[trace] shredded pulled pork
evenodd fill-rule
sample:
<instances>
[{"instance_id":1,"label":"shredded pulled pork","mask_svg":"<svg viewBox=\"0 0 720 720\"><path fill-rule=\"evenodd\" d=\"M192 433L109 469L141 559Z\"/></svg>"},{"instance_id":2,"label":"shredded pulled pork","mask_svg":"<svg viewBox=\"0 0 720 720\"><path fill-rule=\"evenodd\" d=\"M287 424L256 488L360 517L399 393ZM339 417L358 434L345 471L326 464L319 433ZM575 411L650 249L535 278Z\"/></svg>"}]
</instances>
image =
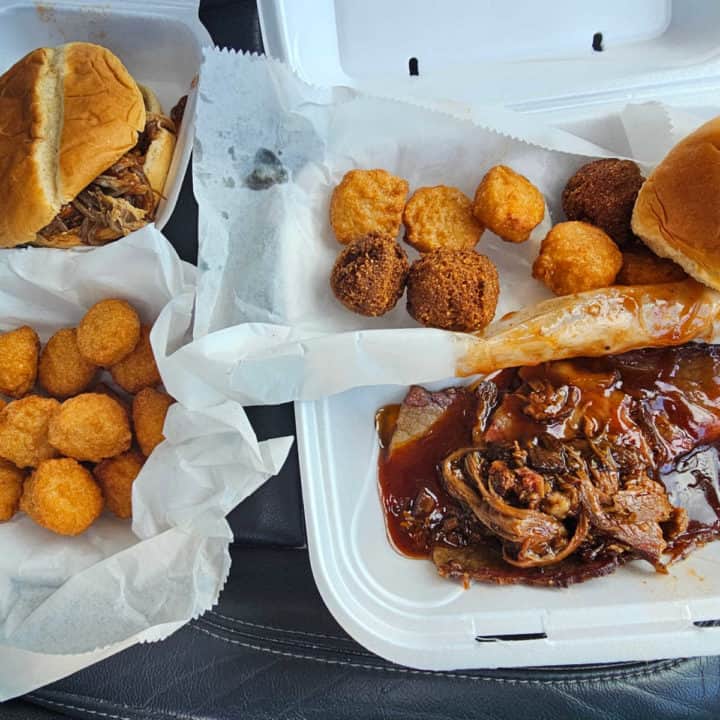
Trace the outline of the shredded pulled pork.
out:
<instances>
[{"instance_id":1,"label":"shredded pulled pork","mask_svg":"<svg viewBox=\"0 0 720 720\"><path fill-rule=\"evenodd\" d=\"M84 245L101 245L117 237L126 235L142 227L154 219L158 198L144 172L144 161L151 143L162 128L175 134L175 123L162 115L148 114L146 125L135 146L89 185L71 202L63 206L53 220L37 233L48 241L71 231L79 236Z\"/></svg>"},{"instance_id":2,"label":"shredded pulled pork","mask_svg":"<svg viewBox=\"0 0 720 720\"><path fill-rule=\"evenodd\" d=\"M519 567L540 567L558 563L571 555L584 543L596 544L594 537L615 543L620 551L628 551L649 561L660 571L665 571L661 558L667 546L662 524L673 518L675 509L670 503L664 486L649 477L647 465L639 454L624 449L618 453L606 441L578 440L562 442L547 434L522 443L495 443L485 448L462 449L450 455L440 467L446 487L454 497L472 509L475 515L502 543L504 561Z\"/></svg>"},{"instance_id":3,"label":"shredded pulled pork","mask_svg":"<svg viewBox=\"0 0 720 720\"><path fill-rule=\"evenodd\" d=\"M414 555L430 555L442 576L489 582L561 586L606 574L630 560L645 560L659 573L703 544L720 537L720 382L720 346L691 345L642 351L612 357L577 359L509 370L470 388L432 392L413 387L398 412L396 434L403 429L403 445L395 450L391 440L379 469L383 498L408 509L406 513L386 513L389 531L396 545Z\"/></svg>"}]
</instances>

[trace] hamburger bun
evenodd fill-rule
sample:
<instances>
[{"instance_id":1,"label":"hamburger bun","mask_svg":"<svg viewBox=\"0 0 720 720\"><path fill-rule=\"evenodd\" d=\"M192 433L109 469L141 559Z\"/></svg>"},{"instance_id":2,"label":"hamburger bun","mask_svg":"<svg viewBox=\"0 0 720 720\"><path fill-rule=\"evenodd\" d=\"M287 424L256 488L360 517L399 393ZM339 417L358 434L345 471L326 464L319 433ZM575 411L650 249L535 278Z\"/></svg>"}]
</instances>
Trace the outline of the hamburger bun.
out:
<instances>
[{"instance_id":1,"label":"hamburger bun","mask_svg":"<svg viewBox=\"0 0 720 720\"><path fill-rule=\"evenodd\" d=\"M146 150L143 165L143 171L153 191L155 207L164 194L164 188L172 159L176 143L176 129L174 123L164 115L148 112L146 128L152 135ZM85 244L79 232L73 230L48 235L37 235L31 244L41 247L67 249ZM95 244L105 244L123 237L123 233L108 227L99 229L95 236ZM154 94L141 86L147 107L161 108ZM138 221L144 224L148 222L141 213L135 213ZM126 206L127 213L134 213L134 209ZM146 97L146 91L150 93Z\"/></svg>"},{"instance_id":2,"label":"hamburger bun","mask_svg":"<svg viewBox=\"0 0 720 720\"><path fill-rule=\"evenodd\" d=\"M153 91L144 86L139 85L145 105L148 123L154 123L157 128L147 150L143 169L153 189L160 197L164 197L164 187L174 152L176 141L177 129L172 121L164 115L159 101Z\"/></svg>"},{"instance_id":3,"label":"hamburger bun","mask_svg":"<svg viewBox=\"0 0 720 720\"><path fill-rule=\"evenodd\" d=\"M106 216L122 217L124 223L96 224L91 244L102 244L118 238L153 219L156 205L162 195L176 140L174 123L162 115L160 104L151 90L139 87L118 58L106 48L89 43L72 43L56 48L41 48L25 56L0 78L0 116L4 120L0 132L0 248L25 244L64 248L87 244L75 222L57 229L56 217L62 208L131 151L137 162L141 161L149 186L144 210L136 207L122 197L104 197Z\"/></svg>"},{"instance_id":4,"label":"hamburger bun","mask_svg":"<svg viewBox=\"0 0 720 720\"><path fill-rule=\"evenodd\" d=\"M702 126L675 146L647 179L641 188L635 203L632 218L632 229L654 253L673 260L694 278L715 289L720 290L720 116Z\"/></svg>"}]
</instances>

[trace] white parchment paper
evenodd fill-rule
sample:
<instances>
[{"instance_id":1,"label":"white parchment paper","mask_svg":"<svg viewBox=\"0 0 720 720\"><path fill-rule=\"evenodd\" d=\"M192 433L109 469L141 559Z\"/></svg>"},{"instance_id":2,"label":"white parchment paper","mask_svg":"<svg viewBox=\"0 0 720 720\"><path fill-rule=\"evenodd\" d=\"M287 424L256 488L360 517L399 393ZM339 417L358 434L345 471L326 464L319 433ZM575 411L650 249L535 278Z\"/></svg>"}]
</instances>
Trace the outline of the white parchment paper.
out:
<instances>
[{"instance_id":1,"label":"white parchment paper","mask_svg":"<svg viewBox=\"0 0 720 720\"><path fill-rule=\"evenodd\" d=\"M382 167L409 180L411 192L424 185L452 184L471 196L485 172L496 163L507 164L531 179L546 196L547 212L543 222L524 245L506 244L487 230L476 248L497 263L502 288L496 317L551 296L545 287L530 275L540 242L554 220L563 220L559 197L569 176L591 157L614 155L600 145L505 110L477 108L460 116L410 103L364 96L348 89L315 88L303 83L285 66L270 59L208 49L200 77L193 187L200 205L200 276L196 298L179 298L166 309L162 321L180 335L192 328L195 340L178 350L178 342L156 350L174 367L172 392L190 406L200 388L219 399L227 396L246 404L309 400L362 385L424 383L454 375L456 359L470 343L467 335L422 328L406 313L404 297L384 318L365 318L349 312L332 296L328 276L341 246L334 239L327 216L332 190L348 169ZM642 148L638 161L646 172L674 142L675 127L665 107L655 103L630 108L617 124L619 136L613 145ZM652 142L642 130L653 127ZM411 261L417 255L406 245Z\"/></svg>"},{"instance_id":2,"label":"white parchment paper","mask_svg":"<svg viewBox=\"0 0 720 720\"><path fill-rule=\"evenodd\" d=\"M230 567L228 547L232 537L225 515L282 466L292 441L291 437L258 442L242 407L232 400L217 400L195 397L192 410L178 403L170 407L164 430L167 439L150 456L133 486L133 524L105 513L85 534L71 538L58 536L38 526L21 512L0 528L0 701L57 678L59 667L78 669L102 656L141 640L160 639L215 604ZM195 268L182 261L159 231L150 226L118 242L90 251L67 252L33 248L0 253L0 331L26 323L37 329L44 342L57 328L75 325L90 305L105 297L124 297L138 309L144 322L153 323L170 299L195 292ZM166 347L165 328L156 323L151 338ZM167 387L175 384L172 369L159 365ZM42 660L50 655L74 656L65 663Z\"/></svg>"}]
</instances>

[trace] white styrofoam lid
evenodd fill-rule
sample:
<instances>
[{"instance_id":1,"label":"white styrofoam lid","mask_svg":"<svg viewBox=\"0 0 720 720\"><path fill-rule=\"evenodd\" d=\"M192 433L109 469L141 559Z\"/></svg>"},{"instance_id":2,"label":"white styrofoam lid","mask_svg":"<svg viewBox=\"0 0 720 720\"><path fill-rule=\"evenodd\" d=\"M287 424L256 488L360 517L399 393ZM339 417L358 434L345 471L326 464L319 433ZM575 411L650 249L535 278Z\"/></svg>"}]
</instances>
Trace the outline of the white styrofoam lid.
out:
<instances>
[{"instance_id":1,"label":"white styrofoam lid","mask_svg":"<svg viewBox=\"0 0 720 720\"><path fill-rule=\"evenodd\" d=\"M564 97L596 101L613 94L628 97L645 96L661 86L665 90L720 77L720 39L716 31L720 23L720 3L704 0L605 0L598 2L516 0L505 4L487 0L397 0L388 4L387 0L319 0L310 6L290 0L258 0L266 53L289 63L303 79L314 84L351 86L376 93L449 99L473 105L531 106Z\"/></svg>"}]
</instances>

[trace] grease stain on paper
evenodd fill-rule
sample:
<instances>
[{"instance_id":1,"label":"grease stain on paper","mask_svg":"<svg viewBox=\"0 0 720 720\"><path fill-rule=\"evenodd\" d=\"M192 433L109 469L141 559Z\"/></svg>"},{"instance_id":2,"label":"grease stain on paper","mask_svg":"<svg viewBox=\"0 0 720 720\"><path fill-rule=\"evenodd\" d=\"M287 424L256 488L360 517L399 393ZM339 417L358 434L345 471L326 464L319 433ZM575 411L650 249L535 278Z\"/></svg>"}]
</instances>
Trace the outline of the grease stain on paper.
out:
<instances>
[{"instance_id":1,"label":"grease stain on paper","mask_svg":"<svg viewBox=\"0 0 720 720\"><path fill-rule=\"evenodd\" d=\"M276 184L286 183L288 180L288 174L286 168L275 153L265 148L260 148L256 153L254 159L254 166L252 172L247 175L244 182L245 186L253 190L265 190Z\"/></svg>"}]
</instances>

